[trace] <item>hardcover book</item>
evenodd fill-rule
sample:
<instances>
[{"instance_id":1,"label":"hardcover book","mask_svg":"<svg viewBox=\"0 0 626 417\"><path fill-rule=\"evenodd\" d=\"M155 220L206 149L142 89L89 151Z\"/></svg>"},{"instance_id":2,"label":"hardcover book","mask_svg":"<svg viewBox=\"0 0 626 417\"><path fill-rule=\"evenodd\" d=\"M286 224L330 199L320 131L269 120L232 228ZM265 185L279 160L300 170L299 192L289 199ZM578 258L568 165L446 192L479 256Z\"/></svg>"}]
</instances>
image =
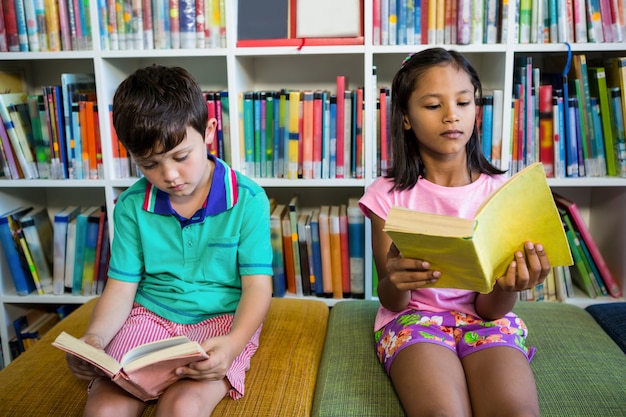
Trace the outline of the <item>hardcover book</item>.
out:
<instances>
[{"instance_id":1,"label":"hardcover book","mask_svg":"<svg viewBox=\"0 0 626 417\"><path fill-rule=\"evenodd\" d=\"M62 331L52 344L56 347L70 354L78 357L92 364L104 372L111 380L130 393L143 401L155 399L172 384L181 378L174 373L177 368L208 358L207 354L197 342L189 340L185 335L161 340L141 345L127 352L119 363L104 352Z\"/></svg>"},{"instance_id":2,"label":"hardcover book","mask_svg":"<svg viewBox=\"0 0 626 417\"><path fill-rule=\"evenodd\" d=\"M572 265L572 257L564 230L541 163L533 163L511 178L482 203L473 219L468 219L414 211L393 206L388 215L384 229L392 239L404 257L422 259L431 263L433 270L441 271L441 277L431 287L464 289L484 293L491 292L497 278L505 274L515 251L524 251L524 242L542 243L552 266Z\"/></svg>"}]
</instances>

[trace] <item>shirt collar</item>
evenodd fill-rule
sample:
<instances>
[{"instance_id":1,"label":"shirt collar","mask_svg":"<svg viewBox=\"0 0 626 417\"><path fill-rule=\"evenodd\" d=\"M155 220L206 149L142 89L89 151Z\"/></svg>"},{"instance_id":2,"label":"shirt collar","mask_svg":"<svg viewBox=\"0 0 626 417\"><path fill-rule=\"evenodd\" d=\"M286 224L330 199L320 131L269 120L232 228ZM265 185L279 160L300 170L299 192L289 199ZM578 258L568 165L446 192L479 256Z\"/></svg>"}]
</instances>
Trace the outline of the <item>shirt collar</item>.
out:
<instances>
[{"instance_id":1,"label":"shirt collar","mask_svg":"<svg viewBox=\"0 0 626 417\"><path fill-rule=\"evenodd\" d=\"M211 181L211 188L202 208L197 211L189 221L194 222L198 222L203 221L205 216L213 216L226 211L233 207L237 203L238 197L238 185L235 171L223 161L211 154L207 154L208 159L212 160L215 164L214 170ZM174 215L179 217L171 207L169 195L151 184L147 182L145 191L143 209L152 213L164 215Z\"/></svg>"}]
</instances>

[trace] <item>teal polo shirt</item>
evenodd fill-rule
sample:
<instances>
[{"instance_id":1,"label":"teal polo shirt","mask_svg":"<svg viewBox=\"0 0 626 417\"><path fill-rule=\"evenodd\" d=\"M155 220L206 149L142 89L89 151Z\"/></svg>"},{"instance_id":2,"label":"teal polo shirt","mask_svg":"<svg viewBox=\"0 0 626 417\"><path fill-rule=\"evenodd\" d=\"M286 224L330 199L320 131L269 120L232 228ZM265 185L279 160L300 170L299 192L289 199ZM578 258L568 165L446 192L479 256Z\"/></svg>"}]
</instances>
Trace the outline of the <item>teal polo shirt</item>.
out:
<instances>
[{"instance_id":1,"label":"teal polo shirt","mask_svg":"<svg viewBox=\"0 0 626 417\"><path fill-rule=\"evenodd\" d=\"M189 219L181 217L172 209L168 194L159 190L143 177L120 195L114 209L114 232L108 276L113 279L139 283L135 301L157 314L176 323L193 324L217 315L235 312L241 295L241 276L257 274L272 275L272 254L269 219L269 202L265 191L249 178L231 169L224 161L208 155L216 163L210 191L203 206Z\"/></svg>"}]
</instances>

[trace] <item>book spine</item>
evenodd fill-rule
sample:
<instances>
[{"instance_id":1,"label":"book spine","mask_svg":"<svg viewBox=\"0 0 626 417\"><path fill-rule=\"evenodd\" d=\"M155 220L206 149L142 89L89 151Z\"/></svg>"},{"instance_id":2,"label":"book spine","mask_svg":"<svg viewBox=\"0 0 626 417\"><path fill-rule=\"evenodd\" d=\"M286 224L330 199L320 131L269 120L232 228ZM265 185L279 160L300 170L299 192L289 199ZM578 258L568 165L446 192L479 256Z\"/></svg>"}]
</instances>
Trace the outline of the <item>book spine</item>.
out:
<instances>
[{"instance_id":1,"label":"book spine","mask_svg":"<svg viewBox=\"0 0 626 417\"><path fill-rule=\"evenodd\" d=\"M539 86L539 121L540 135L539 158L543 165L547 177L555 177L554 162L554 147L552 101L552 85L547 84Z\"/></svg>"},{"instance_id":2,"label":"book spine","mask_svg":"<svg viewBox=\"0 0 626 417\"><path fill-rule=\"evenodd\" d=\"M28 270L24 268L24 262L20 253L14 241L8 218L2 218L0 221L0 242L4 251L5 257L7 261L13 282L18 295L23 296L30 294L35 289L32 277L27 274Z\"/></svg>"}]
</instances>

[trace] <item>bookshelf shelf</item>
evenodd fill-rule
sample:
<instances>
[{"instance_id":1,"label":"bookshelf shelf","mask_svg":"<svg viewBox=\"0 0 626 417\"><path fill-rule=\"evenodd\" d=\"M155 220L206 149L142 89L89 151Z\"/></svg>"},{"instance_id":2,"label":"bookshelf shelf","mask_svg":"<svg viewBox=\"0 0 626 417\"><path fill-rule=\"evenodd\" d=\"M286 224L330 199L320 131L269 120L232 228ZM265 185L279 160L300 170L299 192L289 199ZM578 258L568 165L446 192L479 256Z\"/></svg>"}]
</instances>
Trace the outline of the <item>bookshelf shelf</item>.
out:
<instances>
[{"instance_id":1,"label":"bookshelf shelf","mask_svg":"<svg viewBox=\"0 0 626 417\"><path fill-rule=\"evenodd\" d=\"M299 180L260 177L257 182L281 202L287 203L290 196L298 194L305 208L327 204L346 203L349 197L359 197L375 177L374 133L375 127L375 91L384 86L389 86L405 55L436 45L404 45L390 46L374 45L372 41L372 14L373 0L364 0L364 45L325 46L236 47L237 25L237 2L226 2L227 40L225 48L131 50L103 50L97 42L98 27L93 28L94 49L83 51L42 52L0 52L0 70L22 69L30 93L37 92L41 85L59 84L61 73L94 72L98 102L103 107L111 102L115 89L124 78L136 69L153 63L183 66L195 75L202 87L207 90L229 90L230 112L231 155L240 155L239 109L236 103L238 94L244 91L287 88L292 89L320 89L335 90L335 76L346 75L351 87L365 86L365 154L364 179ZM83 205L106 204L110 220L116 197L134 182L136 178L117 178L115 174L108 113L100 112L99 123L102 139L104 178L95 180L0 180L0 213L22 205L48 206L51 213L66 205ZM550 179L549 184L554 190L576 200L611 270L624 290L626 286L626 222L622 209L626 206L626 178L598 178ZM511 34L503 44L438 45L465 53L480 73L484 90L502 89L504 103L510 103L513 96L513 76L516 57L530 54L539 66L551 64L561 70L569 52L566 44L519 44ZM0 253L0 336L5 365L10 361L9 341L12 336L12 320L32 306L59 303L76 304L84 302L91 297L34 295L16 296L4 255ZM596 58L626 55L624 43L572 43L571 54L584 53ZM579 305L590 303L616 301L610 298L589 299L580 293L570 302ZM365 297L372 298L372 266L366 261ZM371 259L369 225L366 221L365 259ZM505 111L503 117L503 132L510 132L512 122L510 112ZM510 7L508 32L513 34L515 10ZM97 2L91 0L91 20L97 21ZM230 164L237 170L245 169L238 156ZM332 305L339 300L312 297ZM505 141L503 155L510 151ZM507 167L510 160L505 157L502 163ZM372 66L376 66L376 77L372 75ZM108 229L113 233L112 221Z\"/></svg>"}]
</instances>

